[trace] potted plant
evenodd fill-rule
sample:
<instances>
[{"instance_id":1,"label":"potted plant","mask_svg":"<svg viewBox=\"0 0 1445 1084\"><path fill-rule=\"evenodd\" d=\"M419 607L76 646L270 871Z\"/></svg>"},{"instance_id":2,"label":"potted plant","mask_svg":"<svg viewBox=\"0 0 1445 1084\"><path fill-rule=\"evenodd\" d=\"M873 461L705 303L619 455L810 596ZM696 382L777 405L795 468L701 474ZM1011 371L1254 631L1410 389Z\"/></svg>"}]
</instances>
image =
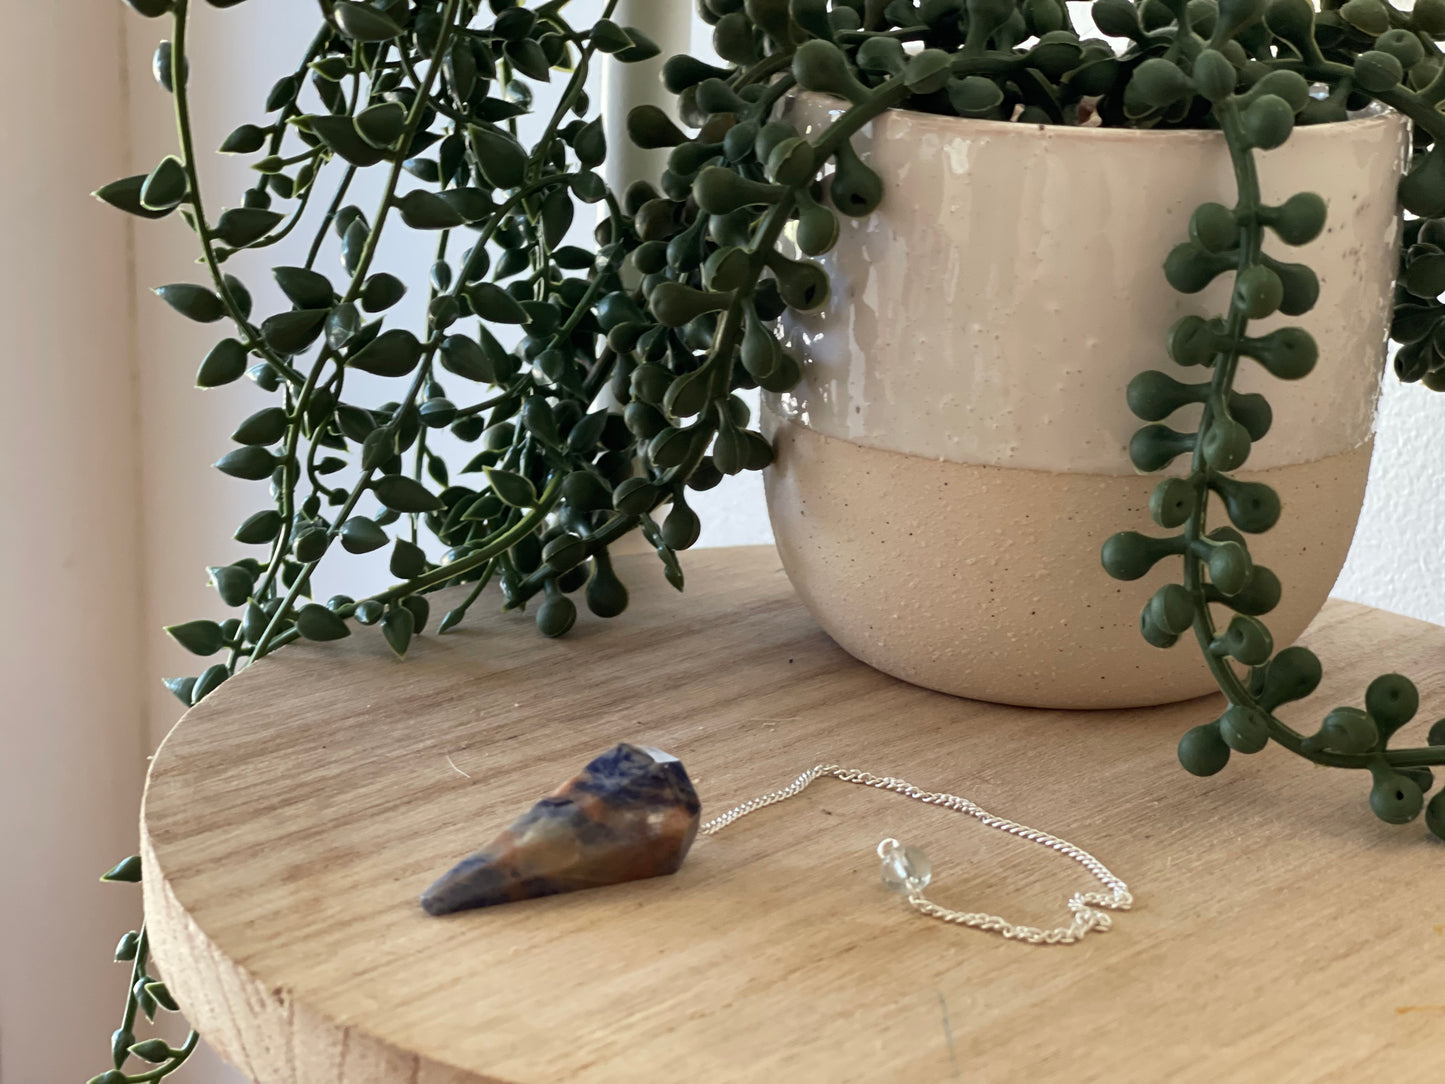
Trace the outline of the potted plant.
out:
<instances>
[{"instance_id":1,"label":"potted plant","mask_svg":"<svg viewBox=\"0 0 1445 1084\"><path fill-rule=\"evenodd\" d=\"M1159 452L1141 448L1125 390L1140 371L1159 369L1168 330L1185 316L1208 317L1229 303L1224 275L1199 294L1178 293L1159 271L1197 206L1232 204L1234 180L1225 136L1215 129L1012 123L892 108L854 138L861 159L879 173L888 196L867 219L844 219L838 243L818 260L829 272L833 298L817 312L790 316L787 339L804 365L798 386L768 400L763 414L777 454L766 485L780 555L802 598L831 636L861 660L914 683L975 699L1057 708L1129 707L1185 699L1215 688L1198 652L1137 650L1140 591L1112 583L1096 555L1117 526L1145 518ZM1300 247L1268 237L1267 255L1318 270L1320 301L1302 316L1273 315L1250 333L1286 335L1299 323L1323 346L1313 372L1294 397L1275 397L1275 378L1252 362L1236 384L1236 410L1272 411L1268 433L1237 472L1236 503L1272 487L1287 513L1255 543L1255 558L1289 585L1269 619L1281 646L1294 641L1321 607L1344 562L1365 490L1397 257L1396 185L1404 161L1409 125L1395 112L1303 128L1282 147L1259 157L1268 202L1281 204L1309 183L1342 218ZM811 94L788 102L785 117L802 132L822 131L844 103ZM1187 430L1202 408L1182 403L1169 425ZM1150 589L1168 582L1162 566L1149 574ZM1270 525L1261 508L1250 528ZM1184 473L1184 457L1164 469Z\"/></svg>"},{"instance_id":2,"label":"potted plant","mask_svg":"<svg viewBox=\"0 0 1445 1084\"><path fill-rule=\"evenodd\" d=\"M1227 148L1238 190L1179 219L1179 242L1158 273L1177 291L1233 280L1218 316L1185 313L1158 348L1207 377L1193 385L1151 370L1130 382L1128 405L1150 423L1130 445L1141 470L1188 454L1190 471L1160 481L1148 504L1164 538L1125 531L1103 545L1105 569L1135 579L1169 557L1183 568L1146 601L1141 629L1159 647L1193 630L1230 707L1183 738L1180 760L1199 775L1274 740L1318 763L1371 770L1375 813L1394 822L1418 816L1445 738L1437 725L1427 749L1387 750L1388 736L1415 712L1414 687L1389 674L1307 737L1272 714L1319 683L1319 662L1301 647L1276 651L1260 616L1272 610L1279 582L1251 559L1242 533L1207 518L1207 493L1218 492L1238 530L1257 532L1273 518L1266 485L1233 477L1270 417L1260 397L1233 387L1244 356L1286 379L1305 375L1317 352L1307 331L1255 333L1250 321L1312 308L1314 273L1266 255L1263 231L1302 241L1328 227L1325 201L1306 195L1271 204L1261 191L1255 156L1376 100L1413 122L1415 154L1399 195L1409 212L1393 323L1402 377L1445 384L1445 356L1434 346L1444 279L1445 152L1435 151L1445 79L1432 34L1445 34L1445 3L1425 0L1410 14L1367 0L1316 15L1307 0L1099 1L1094 18L1115 43L1079 36L1059 0L702 0L724 68L679 55L664 66L684 127L651 106L634 111L627 127L640 146L671 149L665 173L616 194L598 176L609 142L582 89L599 53L636 61L657 52L644 30L612 22L613 4L591 26L568 23L565 0L526 6L507 0L322 0L322 27L268 97L263 115L229 135L222 150L251 157L257 182L219 215L199 190L187 87L187 22L201 10L189 0L127 0L141 15L171 18L155 71L173 100L181 147L145 174L108 184L97 195L142 218L181 214L198 238L205 279L156 291L182 316L228 328L196 373L207 389L249 378L275 399L240 425L219 471L271 487L272 501L237 527L237 543L257 550L210 570L233 619L173 625L172 636L210 664L169 685L191 705L284 643L347 637L354 622L379 625L398 655L430 624L433 592L461 585L436 631L455 628L490 582L518 610L535 599L538 629L562 636L583 603L604 618L627 607L607 548L641 529L676 587L699 526L686 494L772 463L774 451L734 392L757 386L780 396L799 384L803 366L775 331L781 316L817 311L833 291L820 257L889 198L888 180L867 164L853 139L891 110L963 115L999 130L1073 125L1089 118L1164 140L1183 128ZM176 1004L150 973L144 929L125 935L115 955L132 967L124 1013L101 1084L160 1079L179 1068L195 1045L137 1038L138 1019ZM287 305L263 314L229 260L304 228L314 237L306 262L273 269ZM311 599L311 575L323 560L386 548L395 582L364 598ZM377 263L385 228L432 232L436 260L410 283ZM532 85L554 80L560 91L535 143L519 140L514 120L532 108ZM800 89L848 102L825 128L786 120ZM428 294L424 327L395 327L386 315L408 287ZM573 219L593 206L604 209L593 248L564 243ZM377 174L382 198L368 211L347 199L356 175ZM1203 404L1195 433L1162 429L1158 423L1186 404ZM355 371L394 381L388 399L368 400ZM1445 804L1437 794L1425 816L1435 835L1445 835ZM461 458L438 450L441 429L469 447ZM128 858L107 879L137 881L141 863ZM1388 145L1397 120L1364 123ZM1220 631L1212 606L1236 613Z\"/></svg>"}]
</instances>

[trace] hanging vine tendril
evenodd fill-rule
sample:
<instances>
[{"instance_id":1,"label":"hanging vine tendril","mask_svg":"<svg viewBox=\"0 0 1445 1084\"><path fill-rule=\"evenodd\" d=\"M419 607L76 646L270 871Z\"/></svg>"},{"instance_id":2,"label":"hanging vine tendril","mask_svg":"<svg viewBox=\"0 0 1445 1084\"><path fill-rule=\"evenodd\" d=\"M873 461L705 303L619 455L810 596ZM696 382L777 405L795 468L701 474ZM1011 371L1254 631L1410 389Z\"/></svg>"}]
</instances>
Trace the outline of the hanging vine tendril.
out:
<instances>
[{"instance_id":1,"label":"hanging vine tendril","mask_svg":"<svg viewBox=\"0 0 1445 1084\"><path fill-rule=\"evenodd\" d=\"M1253 152L1284 144L1295 125L1338 121L1373 100L1408 115L1414 126L1415 158L1399 192L1407 221L1393 325L1398 376L1445 390L1445 66L1445 0L1419 0L1408 13L1379 0L1352 0L1316 13L1307 0L1096 0L1091 17L1103 37L1081 36L1062 0L698 0L724 67L678 55L663 66L683 126L648 105L628 117L633 142L670 151L663 175L614 195L598 176L608 142L583 86L598 53L629 63L658 53L644 31L603 18L581 29L565 20L566 0L526 6L513 0L319 0L324 22L295 69L271 89L264 120L235 129L220 149L252 158L258 178L237 206L209 219L202 201L191 122L186 41L193 0L126 0L141 16L171 16L172 36L156 50L156 77L173 101L180 149L148 173L103 186L99 198L142 218L181 214L197 237L209 282L165 285L156 292L183 317L234 327L201 362L196 384L213 389L247 377L277 401L243 421L217 468L233 478L270 482L273 503L238 526L236 542L265 551L209 570L220 597L238 616L172 626L170 635L196 655L223 659L168 685L192 705L250 662L295 639L333 640L375 623L399 655L429 623L429 595L445 586L471 585L437 629L455 628L493 579L513 610L540 596L535 622L544 635L564 635L576 618L576 592L597 616L616 617L628 604L607 547L640 527L680 590L679 552L696 542L700 525L685 496L773 458L737 390L789 390L801 371L773 330L784 310L812 311L828 297L827 277L815 262L838 238L838 216L866 217L887 195L850 138L886 109L903 108L1006 123L1221 129L1236 169L1236 205L1203 204L1162 270L1174 288L1194 293L1223 273L1235 278L1228 313L1180 320L1163 345L1175 363L1210 373L1201 384L1147 371L1130 383L1129 404L1147 424L1129 446L1136 466L1154 471L1189 453L1191 473L1159 483L1150 510L1168 538L1124 531L1104 545L1104 567L1127 580L1174 556L1183 574L1147 601L1140 626L1149 643L1166 648L1192 629L1230 705L1220 718L1186 733L1178 751L1187 770L1206 775L1273 740L1319 764L1372 771L1371 808L1391 823L1414 819L1445 755L1445 725L1435 724L1423 749L1387 749L1389 738L1416 713L1418 694L1407 678L1386 674L1306 737L1273 714L1319 685L1320 661L1300 646L1276 652L1262 617L1279 601L1280 581L1250 559L1244 534L1269 530L1280 511L1271 489L1230 477L1270 426L1268 402L1232 390L1239 364L1255 362L1285 381L1307 376L1316 344L1298 327L1250 337L1251 319L1308 312L1318 293L1314 272L1263 253L1265 230L1292 246L1319 234L1328 209L1310 192L1269 207L1261 201ZM102 1084L160 1080L181 1066L197 1042L135 1041L137 1019L177 1005L151 974L144 928L123 937L115 956L132 967L126 1004ZM436 235L421 333L385 324L409 282L375 266L384 227ZM260 318L231 258L281 241L314 226L304 264L272 269L289 308ZM389 547L394 584L366 598L311 599L311 575L323 560ZM779 104L798 88L837 96L843 107L830 127L806 137L780 117ZM558 100L535 143L524 146L517 121L557 73ZM566 243L578 203L607 209L590 247ZM363 170L380 174L382 196L369 215L347 197ZM399 382L396 398L366 406L352 371ZM1181 405L1204 405L1197 432L1178 433L1161 424ZM1445 802L1437 793L1425 813L1431 831L1445 837ZM104 879L137 882L141 861L129 858ZM340 258L340 282L317 268L329 246ZM441 430L471 450L463 462L439 443ZM1209 528L1211 494L1234 525ZM1235 613L1221 632L1210 605Z\"/></svg>"},{"instance_id":2,"label":"hanging vine tendril","mask_svg":"<svg viewBox=\"0 0 1445 1084\"><path fill-rule=\"evenodd\" d=\"M1243 534L1271 529L1280 514L1280 500L1268 486L1230 478L1269 427L1268 405L1258 396L1241 396L1231 390L1241 357L1248 357L1282 380L1303 379L1316 364L1317 345L1305 329L1289 326L1252 339L1248 322L1278 312L1295 317L1314 307L1319 284L1309 267L1276 261L1261 251L1266 227L1288 245L1304 245L1321 233L1327 213L1322 198L1302 192L1271 208L1260 197L1253 152L1281 146L1311 101L1310 81L1372 96L1419 119L1416 160L1400 191L1406 208L1423 214L1445 210L1430 174L1440 168L1433 138L1438 129L1439 59L1427 64L1424 41L1407 16L1355 0L1338 17L1373 44L1344 64L1350 35L1321 30L1308 0L1276 0L1266 10L1256 3L1225 3L1210 39L1179 35L1181 67L1164 58L1144 62L1134 78L1141 97L1166 108L1174 96L1192 92L1207 100L1230 148L1238 190L1235 208L1206 202L1190 218L1190 239L1171 252L1164 271L1175 289L1195 293L1221 274L1235 275L1229 311L1223 318L1184 317L1171 330L1167 349L1177 365L1213 369L1207 384L1183 384L1156 370L1136 376L1129 389L1129 405L1139 417L1156 423L1187 403L1204 403L1198 432L1184 435L1157 423L1139 430L1130 446L1131 459L1142 470L1158 470L1187 450L1193 457L1189 476L1161 481L1150 500L1155 523L1182 533L1162 540L1129 531L1110 538L1102 550L1105 568L1118 579L1138 579L1165 556L1183 556L1183 583L1159 588L1140 615L1143 635L1151 644L1167 648L1192 628L1230 705L1217 720L1191 729L1179 743L1179 761L1197 776L1219 772L1233 753L1257 753L1272 740L1318 764L1371 772L1370 807L1385 822L1406 823L1419 815L1433 780L1430 766L1445 763L1445 725L1435 724L1424 748L1390 749L1389 740L1418 710L1419 694L1408 677L1386 673L1369 684L1362 707L1339 706L1307 737L1275 717L1276 708L1314 692L1323 673L1316 655L1299 645L1277 652L1261 617L1276 606L1282 589L1275 575L1249 558ZM1407 340L1396 363L1402 377L1439 383L1439 354L1409 323L1439 314L1423 262L1432 254L1420 234L1439 227L1419 220L1409 225L1393 334ZM1290 53L1243 91L1224 48L1252 31L1254 56L1280 42ZM1425 820L1434 835L1445 837L1444 791L1430 801ZM1206 528L1210 493L1217 495L1234 527ZM1223 632L1215 628L1210 603L1236 611ZM1401 86L1407 68L1420 93Z\"/></svg>"}]
</instances>

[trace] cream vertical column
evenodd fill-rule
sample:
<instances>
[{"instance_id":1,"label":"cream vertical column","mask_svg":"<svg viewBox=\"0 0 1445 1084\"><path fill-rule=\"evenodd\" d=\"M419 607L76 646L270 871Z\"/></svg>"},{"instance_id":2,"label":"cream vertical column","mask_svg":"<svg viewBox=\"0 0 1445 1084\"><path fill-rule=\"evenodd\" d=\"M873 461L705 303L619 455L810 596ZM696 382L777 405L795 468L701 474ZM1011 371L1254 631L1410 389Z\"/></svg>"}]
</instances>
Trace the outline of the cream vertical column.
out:
<instances>
[{"instance_id":1,"label":"cream vertical column","mask_svg":"<svg viewBox=\"0 0 1445 1084\"><path fill-rule=\"evenodd\" d=\"M121 25L126 9L116 0L7 5L8 81L18 93L2 121L8 161L0 179L0 322L5 330L0 362L7 405L0 429L0 501L6 524L0 535L0 685L6 701L0 728L0 911L6 954L0 973L0 1080L28 1084L85 1080L108 1067L108 1035L118 1024L127 973L110 959L117 939L140 915L140 894L128 886L100 886L97 875L136 848L136 815L147 749L142 708L143 647L137 636L141 604L137 401L126 217L92 200L88 192L127 172L126 87Z\"/></svg>"},{"instance_id":2,"label":"cream vertical column","mask_svg":"<svg viewBox=\"0 0 1445 1084\"><path fill-rule=\"evenodd\" d=\"M613 20L623 26L635 25L651 37L661 48L660 56L644 62L624 64L608 59L603 74L604 124L608 142L606 180L613 189L620 192L635 179L655 179L666 166L666 150L644 150L631 144L626 135L626 118L629 111L639 104L652 104L675 116L672 97L660 83L662 63L670 56L689 51L695 19L692 3L682 0L621 0L614 9Z\"/></svg>"}]
</instances>

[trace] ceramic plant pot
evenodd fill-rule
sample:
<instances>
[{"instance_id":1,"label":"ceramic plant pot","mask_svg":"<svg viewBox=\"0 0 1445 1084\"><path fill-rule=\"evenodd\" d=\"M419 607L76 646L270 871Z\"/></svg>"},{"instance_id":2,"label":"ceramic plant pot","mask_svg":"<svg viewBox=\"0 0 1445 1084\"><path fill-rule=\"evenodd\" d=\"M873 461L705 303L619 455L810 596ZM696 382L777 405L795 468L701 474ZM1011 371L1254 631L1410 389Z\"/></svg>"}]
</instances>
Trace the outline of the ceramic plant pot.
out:
<instances>
[{"instance_id":1,"label":"ceramic plant pot","mask_svg":"<svg viewBox=\"0 0 1445 1084\"><path fill-rule=\"evenodd\" d=\"M1151 529L1146 503L1158 476L1137 474L1126 455L1129 438L1142 423L1125 406L1125 385L1144 368L1177 369L1164 353L1165 332L1181 315L1225 312L1231 275L1192 297L1171 290L1160 268L1201 201L1235 202L1231 165L1220 133L1027 126L894 111L874 121L855 143L887 186L883 205L868 219L844 220L838 246L823 260L833 288L826 307L787 326L788 343L804 363L797 390L765 399L764 418L778 454L765 482L772 524L786 571L818 622L850 653L887 673L947 693L1022 705L1101 708L1157 704L1204 694L1215 687L1190 636L1168 651L1148 647L1138 633L1138 612L1158 585L1179 578L1177 562L1163 561L1145 581L1116 583L1100 567L1099 546L1116 530ZM1253 333L1291 322L1309 328L1321 348L1316 372L1287 388L1247 360L1237 388L1268 394L1275 424L1236 476L1273 485L1285 508L1276 528L1251 540L1252 553L1284 581L1284 600L1266 619L1280 648L1294 640L1321 607L1343 564L1363 499L1399 243L1395 188L1407 152L1408 124L1394 113L1297 130L1283 148L1259 155L1263 196L1271 204L1308 189L1327 199L1330 219L1320 239L1292 250L1269 234L1267 253L1309 264L1320 275L1320 302L1307 316L1259 321ZM832 99L804 94L786 106L791 122L814 132L838 115ZM1169 423L1186 431L1192 419L1181 411ZM1227 522L1216 502L1210 522Z\"/></svg>"}]
</instances>

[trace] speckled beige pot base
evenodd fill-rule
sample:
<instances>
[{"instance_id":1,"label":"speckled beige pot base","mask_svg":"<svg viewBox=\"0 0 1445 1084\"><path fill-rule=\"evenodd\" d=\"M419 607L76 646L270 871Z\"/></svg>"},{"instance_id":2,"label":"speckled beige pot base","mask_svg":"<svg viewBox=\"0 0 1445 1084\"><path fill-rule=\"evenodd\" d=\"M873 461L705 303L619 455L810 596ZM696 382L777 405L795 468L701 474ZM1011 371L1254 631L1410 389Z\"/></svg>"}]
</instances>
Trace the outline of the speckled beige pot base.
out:
<instances>
[{"instance_id":1,"label":"speckled beige pot base","mask_svg":"<svg viewBox=\"0 0 1445 1084\"><path fill-rule=\"evenodd\" d=\"M1138 634L1138 613L1156 586L1179 578L1178 560L1163 561L1146 579L1122 584L1108 577L1099 565L1100 544L1118 529L1154 530L1146 506L1157 477L1056 473L932 460L858 445L772 418L777 458L765 477L769 510L784 568L813 616L844 649L867 664L907 681L951 694L1001 703L1054 708L1119 708L1159 704L1203 695L1216 688L1191 636L1167 651L1149 647ZM1250 539L1251 554L1278 573L1286 589L1280 606L1264 619L1280 648L1294 641L1322 606L1347 554L1363 495L1372 446L1370 441L1349 452L1308 463L1236 473L1239 479L1267 481L1280 493L1285 511L1274 530ZM1221 508L1210 522L1227 523Z\"/></svg>"}]
</instances>

